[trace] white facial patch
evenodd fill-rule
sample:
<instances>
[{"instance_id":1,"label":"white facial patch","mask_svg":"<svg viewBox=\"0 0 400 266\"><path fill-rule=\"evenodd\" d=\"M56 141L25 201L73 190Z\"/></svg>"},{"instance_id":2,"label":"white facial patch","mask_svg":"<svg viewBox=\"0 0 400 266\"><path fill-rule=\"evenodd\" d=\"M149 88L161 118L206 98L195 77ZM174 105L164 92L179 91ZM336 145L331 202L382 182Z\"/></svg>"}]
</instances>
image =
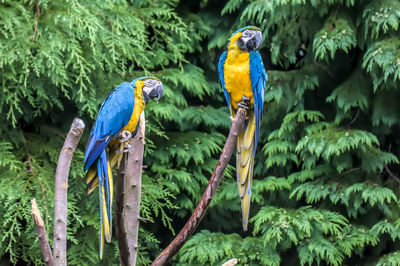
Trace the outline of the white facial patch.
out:
<instances>
[{"instance_id":1,"label":"white facial patch","mask_svg":"<svg viewBox=\"0 0 400 266\"><path fill-rule=\"evenodd\" d=\"M255 30L245 30L242 34L241 38L243 41L245 43L259 32Z\"/></svg>"},{"instance_id":2,"label":"white facial patch","mask_svg":"<svg viewBox=\"0 0 400 266\"><path fill-rule=\"evenodd\" d=\"M150 92L158 86L161 85L161 81L153 79L148 79L143 82L145 83L142 90L148 95L150 94Z\"/></svg>"}]
</instances>

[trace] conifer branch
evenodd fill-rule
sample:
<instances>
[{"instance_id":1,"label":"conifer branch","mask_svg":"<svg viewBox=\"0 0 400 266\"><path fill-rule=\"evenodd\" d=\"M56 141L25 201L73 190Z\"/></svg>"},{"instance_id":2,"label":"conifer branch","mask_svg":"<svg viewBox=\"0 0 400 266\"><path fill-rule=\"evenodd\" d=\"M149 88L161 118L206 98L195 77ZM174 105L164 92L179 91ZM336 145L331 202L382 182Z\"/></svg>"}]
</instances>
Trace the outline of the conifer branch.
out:
<instances>
[{"instance_id":1,"label":"conifer branch","mask_svg":"<svg viewBox=\"0 0 400 266\"><path fill-rule=\"evenodd\" d=\"M44 222L42 218L35 199L32 199L31 202L32 208L31 212L34 222L35 227L43 257L43 259L46 264L46 265L50 266L54 265L53 261L53 257L50 246L48 241L47 234L45 229Z\"/></svg>"},{"instance_id":2,"label":"conifer branch","mask_svg":"<svg viewBox=\"0 0 400 266\"><path fill-rule=\"evenodd\" d=\"M213 198L217 188L222 178L225 169L232 155L235 148L239 131L243 124L246 116L246 110L240 108L236 114L234 119L227 139L222 152L213 173L205 190L194 212L185 225L167 248L163 250L159 256L153 261L152 265L155 266L165 265L180 249L183 245L194 232L197 227L200 223Z\"/></svg>"},{"instance_id":3,"label":"conifer branch","mask_svg":"<svg viewBox=\"0 0 400 266\"><path fill-rule=\"evenodd\" d=\"M144 147L145 129L145 120L144 113L142 113L136 135L130 141L131 148L128 153L124 154L118 176L116 192L116 226L117 236L120 253L120 259L121 265L136 265L136 261L138 250L138 233L140 218L141 182Z\"/></svg>"},{"instance_id":4,"label":"conifer branch","mask_svg":"<svg viewBox=\"0 0 400 266\"><path fill-rule=\"evenodd\" d=\"M72 158L85 127L84 123L80 118L75 118L61 150L59 157L55 177L55 191L54 214L54 222L53 245L54 265L67 265L67 260L66 254L67 246L67 202L68 180L69 172Z\"/></svg>"}]
</instances>

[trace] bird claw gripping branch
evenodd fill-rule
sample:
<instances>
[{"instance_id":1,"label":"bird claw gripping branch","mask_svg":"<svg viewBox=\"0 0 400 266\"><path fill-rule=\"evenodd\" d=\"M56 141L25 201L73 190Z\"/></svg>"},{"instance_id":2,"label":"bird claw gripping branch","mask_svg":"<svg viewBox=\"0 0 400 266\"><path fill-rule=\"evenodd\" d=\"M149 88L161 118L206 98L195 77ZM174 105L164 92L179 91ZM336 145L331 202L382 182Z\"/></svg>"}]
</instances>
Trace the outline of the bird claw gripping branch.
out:
<instances>
[{"instance_id":1,"label":"bird claw gripping branch","mask_svg":"<svg viewBox=\"0 0 400 266\"><path fill-rule=\"evenodd\" d=\"M122 143L127 142L132 136L130 132L126 130L125 130L121 132L121 137L119 141Z\"/></svg>"},{"instance_id":2,"label":"bird claw gripping branch","mask_svg":"<svg viewBox=\"0 0 400 266\"><path fill-rule=\"evenodd\" d=\"M245 110L249 110L251 102L250 104L250 98L248 97L242 96L242 101L237 104L238 106L238 108L244 108Z\"/></svg>"},{"instance_id":3,"label":"bird claw gripping branch","mask_svg":"<svg viewBox=\"0 0 400 266\"><path fill-rule=\"evenodd\" d=\"M130 132L125 130L126 131L121 132L121 137L119 141L121 144L121 150L117 151L117 153L125 153L130 151L131 145L127 142L131 139L132 135Z\"/></svg>"}]
</instances>

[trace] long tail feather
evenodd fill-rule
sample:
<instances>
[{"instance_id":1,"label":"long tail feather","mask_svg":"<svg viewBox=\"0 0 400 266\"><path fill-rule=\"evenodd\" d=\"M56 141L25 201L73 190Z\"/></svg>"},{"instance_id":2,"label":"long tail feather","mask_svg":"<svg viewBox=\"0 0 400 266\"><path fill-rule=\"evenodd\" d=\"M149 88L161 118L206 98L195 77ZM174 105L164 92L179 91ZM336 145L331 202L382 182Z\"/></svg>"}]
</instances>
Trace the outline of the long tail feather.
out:
<instances>
[{"instance_id":1,"label":"long tail feather","mask_svg":"<svg viewBox=\"0 0 400 266\"><path fill-rule=\"evenodd\" d=\"M255 146L256 139L255 138L255 130L256 132L255 119L254 114L250 114L250 118L246 124L241 129L238 136L237 145L236 161L238 190L241 198L242 216L242 220L243 230L247 231L250 208L251 188L252 184L254 164Z\"/></svg>"},{"instance_id":2,"label":"long tail feather","mask_svg":"<svg viewBox=\"0 0 400 266\"><path fill-rule=\"evenodd\" d=\"M100 233L100 258L102 258L104 246L104 238L107 242L111 242L112 230L112 224L111 209L113 197L113 183L110 164L107 157L106 151L103 151L100 156L97 163L97 181L99 186L100 206L100 222L101 226ZM96 183L96 179L93 179L92 185Z\"/></svg>"}]
</instances>

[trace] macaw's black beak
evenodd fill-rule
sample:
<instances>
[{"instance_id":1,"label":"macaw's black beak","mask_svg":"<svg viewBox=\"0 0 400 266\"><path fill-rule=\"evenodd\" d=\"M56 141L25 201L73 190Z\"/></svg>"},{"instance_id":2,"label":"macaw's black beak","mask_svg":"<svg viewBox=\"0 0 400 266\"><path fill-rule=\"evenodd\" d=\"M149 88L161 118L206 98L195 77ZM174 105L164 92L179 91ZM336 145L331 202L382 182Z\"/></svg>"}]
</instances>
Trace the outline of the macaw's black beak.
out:
<instances>
[{"instance_id":1,"label":"macaw's black beak","mask_svg":"<svg viewBox=\"0 0 400 266\"><path fill-rule=\"evenodd\" d=\"M148 96L150 97L148 98L155 98L157 102L159 101L163 94L163 87L161 84L159 85L155 88L151 90Z\"/></svg>"},{"instance_id":2,"label":"macaw's black beak","mask_svg":"<svg viewBox=\"0 0 400 266\"><path fill-rule=\"evenodd\" d=\"M246 45L248 51L254 51L258 49L262 41L262 36L261 32L257 31L257 33L249 39L247 41L245 45Z\"/></svg>"}]
</instances>

